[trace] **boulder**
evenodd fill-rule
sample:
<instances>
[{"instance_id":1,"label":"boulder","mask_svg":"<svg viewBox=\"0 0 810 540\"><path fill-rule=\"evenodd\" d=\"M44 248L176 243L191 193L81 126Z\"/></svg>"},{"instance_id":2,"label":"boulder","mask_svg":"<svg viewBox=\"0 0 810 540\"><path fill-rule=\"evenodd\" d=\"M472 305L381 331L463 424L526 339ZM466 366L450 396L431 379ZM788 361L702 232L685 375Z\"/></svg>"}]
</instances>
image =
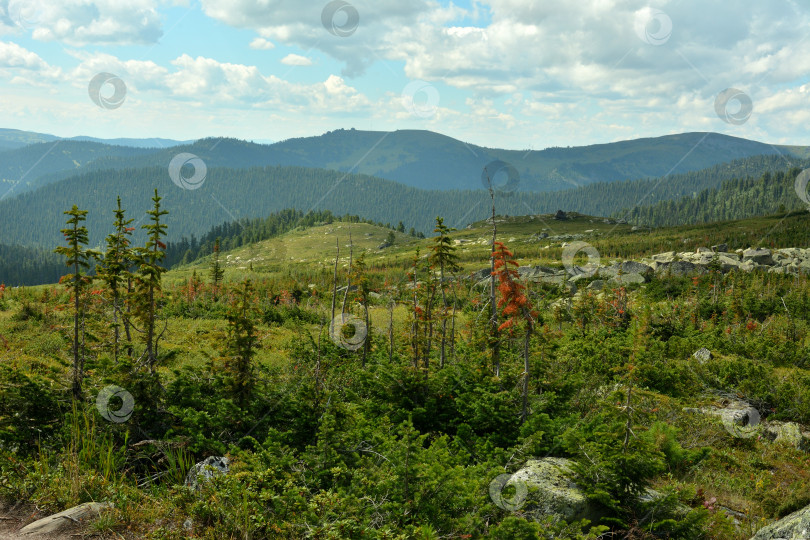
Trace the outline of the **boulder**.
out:
<instances>
[{"instance_id":1,"label":"boulder","mask_svg":"<svg viewBox=\"0 0 810 540\"><path fill-rule=\"evenodd\" d=\"M556 275L558 273L556 270L545 267L537 266L532 267L528 266L522 266L517 269L520 277L525 279L534 280L538 280L546 276Z\"/></svg>"},{"instance_id":2,"label":"boulder","mask_svg":"<svg viewBox=\"0 0 810 540\"><path fill-rule=\"evenodd\" d=\"M697 272L701 270L696 264L686 261L674 261L670 262L659 262L656 268L656 272L661 272L668 273L672 275L685 275Z\"/></svg>"},{"instance_id":3,"label":"boulder","mask_svg":"<svg viewBox=\"0 0 810 540\"><path fill-rule=\"evenodd\" d=\"M565 458L547 457L527 461L523 467L510 476L505 474L495 479L490 485L490 495L494 503L500 507L512 511L521 510L527 517L540 521L550 516L556 520L564 519L569 522L587 519L594 525L607 514L604 508L595 501L588 500L581 489L573 480L572 461ZM650 503L662 498L664 494L648 489L638 497L641 503ZM514 487L514 494L511 499L501 498L501 493L506 486ZM679 504L678 511L683 514L689 513L690 508Z\"/></svg>"},{"instance_id":4,"label":"boulder","mask_svg":"<svg viewBox=\"0 0 810 540\"><path fill-rule=\"evenodd\" d=\"M652 256L653 260L659 262L670 262L674 261L675 255L675 251L669 251L671 252L666 252L658 254Z\"/></svg>"},{"instance_id":5,"label":"boulder","mask_svg":"<svg viewBox=\"0 0 810 540\"><path fill-rule=\"evenodd\" d=\"M777 444L785 444L797 449L804 451L810 451L810 434L802 429L802 426L794 422L771 421L763 426L763 435L770 441Z\"/></svg>"},{"instance_id":6,"label":"boulder","mask_svg":"<svg viewBox=\"0 0 810 540\"><path fill-rule=\"evenodd\" d=\"M22 528L18 533L22 536L36 536L48 534L55 534L59 533L69 526L78 522L80 523L98 516L102 510L112 507L112 503L100 502L88 502L38 520Z\"/></svg>"},{"instance_id":7,"label":"boulder","mask_svg":"<svg viewBox=\"0 0 810 540\"><path fill-rule=\"evenodd\" d=\"M598 279L593 281L586 287L588 288L586 289L599 291L603 289L605 285L605 284L604 280Z\"/></svg>"},{"instance_id":8,"label":"boulder","mask_svg":"<svg viewBox=\"0 0 810 540\"><path fill-rule=\"evenodd\" d=\"M773 265L774 261L770 250L764 248L758 249L750 248L743 251L743 261L751 261L758 264L767 265Z\"/></svg>"},{"instance_id":9,"label":"boulder","mask_svg":"<svg viewBox=\"0 0 810 540\"><path fill-rule=\"evenodd\" d=\"M567 220L568 218L567 214L563 211L562 210L558 210L554 215L554 219L559 220Z\"/></svg>"},{"instance_id":10,"label":"boulder","mask_svg":"<svg viewBox=\"0 0 810 540\"><path fill-rule=\"evenodd\" d=\"M713 354L706 348L704 347L699 349L693 353L692 357L699 361L701 364L713 358Z\"/></svg>"},{"instance_id":11,"label":"boulder","mask_svg":"<svg viewBox=\"0 0 810 540\"><path fill-rule=\"evenodd\" d=\"M704 254L705 253L710 254L714 253L714 250L709 248L703 247L699 247L696 249L696 253L700 254Z\"/></svg>"},{"instance_id":12,"label":"boulder","mask_svg":"<svg viewBox=\"0 0 810 540\"><path fill-rule=\"evenodd\" d=\"M750 540L802 540L810 538L810 505L785 517L778 521L759 530Z\"/></svg>"},{"instance_id":13,"label":"boulder","mask_svg":"<svg viewBox=\"0 0 810 540\"><path fill-rule=\"evenodd\" d=\"M570 460L563 458L549 457L537 460L530 460L505 482L505 486L515 486L515 504L520 501L521 495L526 499L522 501L521 510L537 520L550 516L568 521L587 519L595 522L604 515L603 510L587 499L577 484L570 480L573 476Z\"/></svg>"},{"instance_id":14,"label":"boulder","mask_svg":"<svg viewBox=\"0 0 810 540\"><path fill-rule=\"evenodd\" d=\"M734 270L739 269L740 265L739 258L733 253L734 257L730 257L725 254L718 254L716 260L720 265L721 271L724 273Z\"/></svg>"},{"instance_id":15,"label":"boulder","mask_svg":"<svg viewBox=\"0 0 810 540\"><path fill-rule=\"evenodd\" d=\"M625 261L621 263L620 268L622 273L629 274L633 273L636 274L644 274L652 272L653 268L643 263L634 261Z\"/></svg>"},{"instance_id":16,"label":"boulder","mask_svg":"<svg viewBox=\"0 0 810 540\"><path fill-rule=\"evenodd\" d=\"M202 483L218 475L229 473L229 460L227 457L213 456L209 456L202 461L194 465L189 471L185 480L185 485L194 490L198 490Z\"/></svg>"},{"instance_id":17,"label":"boulder","mask_svg":"<svg viewBox=\"0 0 810 540\"><path fill-rule=\"evenodd\" d=\"M720 244L711 246L711 250L715 252L725 252L728 250L728 246L725 242Z\"/></svg>"},{"instance_id":18,"label":"boulder","mask_svg":"<svg viewBox=\"0 0 810 540\"><path fill-rule=\"evenodd\" d=\"M759 412L752 406L746 402L738 400L731 400L725 399L720 406L714 406L699 408L685 408L684 412L694 412L708 415L718 417L722 424L731 435L738 438L749 438L759 433L761 426L759 426L760 416Z\"/></svg>"},{"instance_id":19,"label":"boulder","mask_svg":"<svg viewBox=\"0 0 810 540\"><path fill-rule=\"evenodd\" d=\"M645 282L645 277L638 273L623 273L625 274L620 274L610 279L609 283L618 286L632 284L641 284Z\"/></svg>"}]
</instances>

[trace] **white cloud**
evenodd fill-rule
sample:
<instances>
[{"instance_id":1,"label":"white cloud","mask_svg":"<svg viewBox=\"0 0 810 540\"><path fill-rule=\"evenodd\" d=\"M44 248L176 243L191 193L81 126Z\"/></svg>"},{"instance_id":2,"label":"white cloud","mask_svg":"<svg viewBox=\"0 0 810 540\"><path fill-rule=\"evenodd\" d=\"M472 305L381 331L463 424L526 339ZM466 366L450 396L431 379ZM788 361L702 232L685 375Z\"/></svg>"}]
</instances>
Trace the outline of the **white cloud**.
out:
<instances>
[{"instance_id":1,"label":"white cloud","mask_svg":"<svg viewBox=\"0 0 810 540\"><path fill-rule=\"evenodd\" d=\"M57 80L63 72L59 67L51 66L38 55L12 42L0 42L0 76L10 79L13 85L44 86Z\"/></svg>"},{"instance_id":2,"label":"white cloud","mask_svg":"<svg viewBox=\"0 0 810 540\"><path fill-rule=\"evenodd\" d=\"M157 10L158 0L76 0L49 1L45 0L0 0L0 11L6 14L0 21L0 32L7 33L31 29L34 39L45 41L59 41L69 45L82 46L89 44L105 45L154 44L162 35L162 24Z\"/></svg>"},{"instance_id":3,"label":"white cloud","mask_svg":"<svg viewBox=\"0 0 810 540\"><path fill-rule=\"evenodd\" d=\"M308 58L300 55L294 54L289 54L281 60L282 64L293 66L308 66L312 65L312 61Z\"/></svg>"},{"instance_id":4,"label":"white cloud","mask_svg":"<svg viewBox=\"0 0 810 540\"><path fill-rule=\"evenodd\" d=\"M249 45L250 48L256 50L267 50L272 49L276 46L272 42L262 37L258 37L251 41Z\"/></svg>"}]
</instances>

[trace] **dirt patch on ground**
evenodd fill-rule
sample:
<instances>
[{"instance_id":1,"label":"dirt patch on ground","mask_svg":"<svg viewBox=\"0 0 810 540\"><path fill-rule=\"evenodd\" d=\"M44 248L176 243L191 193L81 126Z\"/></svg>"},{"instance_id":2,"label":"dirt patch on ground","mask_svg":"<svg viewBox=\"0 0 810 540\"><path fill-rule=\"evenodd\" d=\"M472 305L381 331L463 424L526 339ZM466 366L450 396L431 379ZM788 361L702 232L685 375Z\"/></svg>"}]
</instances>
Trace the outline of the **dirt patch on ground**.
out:
<instances>
[{"instance_id":1,"label":"dirt patch on ground","mask_svg":"<svg viewBox=\"0 0 810 540\"><path fill-rule=\"evenodd\" d=\"M34 505L28 504L17 504L13 505L0 502L0 540L8 540L23 539L52 540L63 539L72 537L76 538L81 536L82 526L75 524L56 535L25 536L20 535L18 531L25 526L37 520L48 516L56 512L47 512L38 510Z\"/></svg>"}]
</instances>

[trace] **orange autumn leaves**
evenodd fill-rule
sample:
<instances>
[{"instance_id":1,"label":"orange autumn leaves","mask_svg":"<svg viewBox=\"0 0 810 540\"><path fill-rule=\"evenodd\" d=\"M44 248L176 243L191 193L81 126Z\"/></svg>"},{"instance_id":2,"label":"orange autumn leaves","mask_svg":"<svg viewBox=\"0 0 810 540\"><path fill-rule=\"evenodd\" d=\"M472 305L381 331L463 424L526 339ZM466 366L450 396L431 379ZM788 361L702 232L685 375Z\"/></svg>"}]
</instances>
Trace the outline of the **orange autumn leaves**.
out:
<instances>
[{"instance_id":1,"label":"orange autumn leaves","mask_svg":"<svg viewBox=\"0 0 810 540\"><path fill-rule=\"evenodd\" d=\"M511 331L522 319L531 324L537 316L537 312L532 309L531 303L525 292L526 287L518 281L519 277L517 269L519 265L513 258L513 254L504 243L496 241L493 254L494 260L494 269L493 276L499 280L498 286L499 298L497 305L506 320L498 327L499 331L507 330Z\"/></svg>"}]
</instances>

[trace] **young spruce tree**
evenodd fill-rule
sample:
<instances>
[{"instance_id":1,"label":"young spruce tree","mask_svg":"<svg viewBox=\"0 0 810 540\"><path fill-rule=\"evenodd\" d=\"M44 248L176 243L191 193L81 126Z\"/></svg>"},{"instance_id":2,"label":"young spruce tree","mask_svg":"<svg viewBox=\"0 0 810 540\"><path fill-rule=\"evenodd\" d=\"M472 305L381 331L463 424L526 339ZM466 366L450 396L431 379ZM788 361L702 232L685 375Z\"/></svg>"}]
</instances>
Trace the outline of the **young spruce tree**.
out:
<instances>
[{"instance_id":1,"label":"young spruce tree","mask_svg":"<svg viewBox=\"0 0 810 540\"><path fill-rule=\"evenodd\" d=\"M161 209L161 199L156 188L152 200L154 204L153 209L146 212L151 217L149 222L141 227L147 231L147 241L145 247L139 249L137 254L138 272L135 281L137 300L136 316L142 324L141 331L144 335L144 340L146 345L145 360L149 368L150 374L154 374L157 355L157 346L160 336L156 334L157 305L156 296L162 289L162 274L167 270L159 264L164 259L166 245L161 239L166 236L167 225L160 219L169 212Z\"/></svg>"},{"instance_id":2,"label":"young spruce tree","mask_svg":"<svg viewBox=\"0 0 810 540\"><path fill-rule=\"evenodd\" d=\"M72 267L73 272L63 277L63 281L72 293L74 304L74 325L72 349L73 363L72 386L72 393L75 400L83 399L82 386L84 374L84 355L80 345L80 328L85 315L85 309L82 304L82 293L93 280L83 270L89 268L90 261L97 256L96 252L86 249L88 241L88 230L81 223L85 221L88 210L79 210L77 206L73 205L72 209L64 212L69 218L66 223L70 226L61 230L68 245L58 247L53 251L65 257L66 266Z\"/></svg>"},{"instance_id":3,"label":"young spruce tree","mask_svg":"<svg viewBox=\"0 0 810 540\"><path fill-rule=\"evenodd\" d=\"M123 305L128 289L127 285L131 280L130 268L131 268L135 257L130 244L130 237L134 228L127 226L134 220L125 218L125 210L121 208L121 201L119 196L115 212L114 232L106 237L107 247L98 270L99 277L107 286L109 299L113 310L113 347L114 361L118 361L121 319L125 320L124 325L128 324L127 315L123 310Z\"/></svg>"}]
</instances>

